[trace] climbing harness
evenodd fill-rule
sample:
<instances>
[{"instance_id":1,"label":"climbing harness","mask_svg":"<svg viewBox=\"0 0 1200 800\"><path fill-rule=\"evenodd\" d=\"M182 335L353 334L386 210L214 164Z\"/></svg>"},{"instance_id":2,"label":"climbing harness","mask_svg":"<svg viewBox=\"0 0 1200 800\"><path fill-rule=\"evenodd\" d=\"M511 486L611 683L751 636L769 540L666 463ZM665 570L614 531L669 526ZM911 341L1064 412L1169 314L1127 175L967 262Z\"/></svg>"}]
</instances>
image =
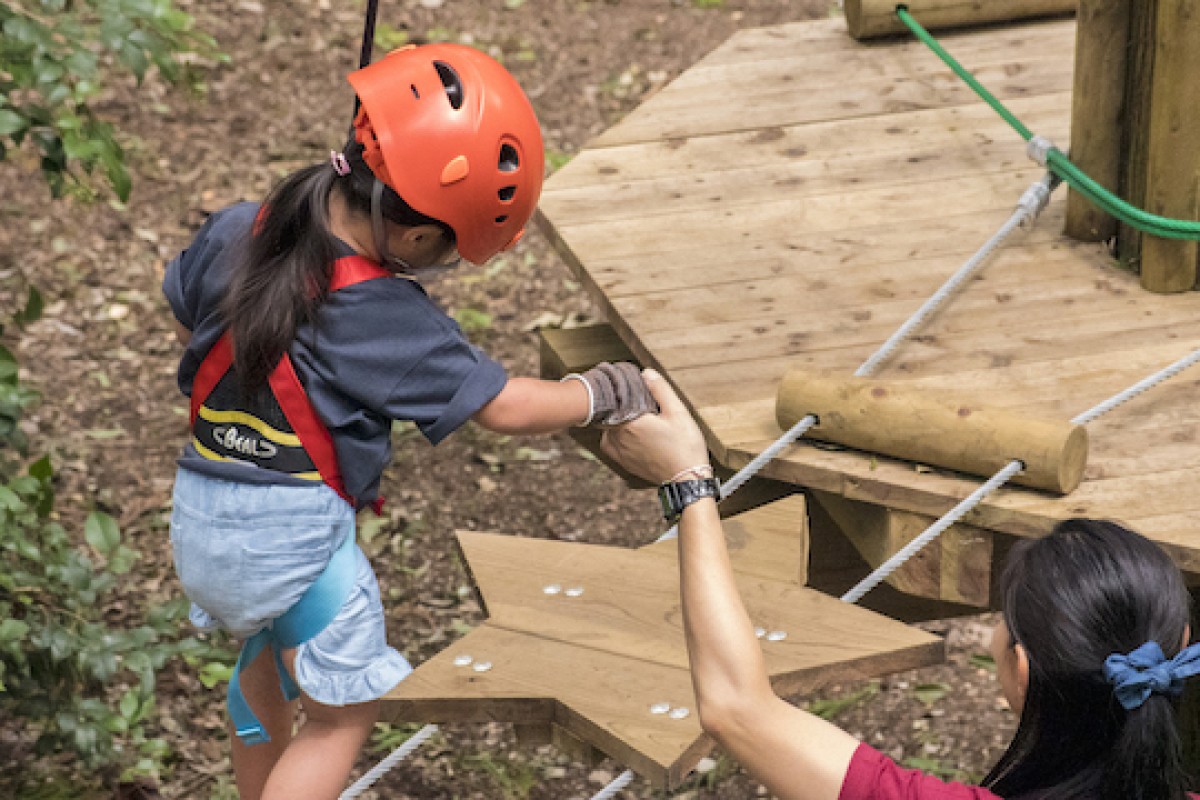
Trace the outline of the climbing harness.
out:
<instances>
[{"instance_id":1,"label":"climbing harness","mask_svg":"<svg viewBox=\"0 0 1200 800\"><path fill-rule=\"evenodd\" d=\"M227 709L237 736L247 745L267 743L270 738L246 700L240 686L240 674L267 646L271 647L284 697L289 701L299 698L299 689L282 662L281 651L295 647L313 638L328 626L337 615L356 584L358 550L354 533L350 532L343 543L333 555L324 571L289 610L244 642L229 681L227 701Z\"/></svg>"},{"instance_id":2,"label":"climbing harness","mask_svg":"<svg viewBox=\"0 0 1200 800\"><path fill-rule=\"evenodd\" d=\"M193 443L201 457L222 461L246 461L311 480L322 480L355 508L357 503L344 486L330 434L315 411L286 351L268 380L274 402L256 410L268 420L231 406L240 405L239 393L230 373L233 360L231 335L226 331L209 351L196 372L190 403ZM377 264L361 256L348 256L335 260L329 291L333 292L361 282L392 275ZM298 464L305 465L298 470L288 469Z\"/></svg>"},{"instance_id":3,"label":"climbing harness","mask_svg":"<svg viewBox=\"0 0 1200 800\"><path fill-rule=\"evenodd\" d=\"M270 394L276 404L264 404L283 413L268 413L274 426L251 414L227 406L238 396L231 372L233 353L231 336L227 331L207 353L197 372L191 398L193 444L201 455L214 460L249 461L268 468L285 467L302 463L311 468L289 474L324 482L353 507L357 507L355 499L348 493L341 476L331 434L317 415L286 351L269 377ZM268 646L272 648L284 695L290 700L299 696L299 689L281 662L281 652L313 638L332 622L355 585L357 570L357 544L352 533L332 556L325 570L288 611L244 642L229 683L227 707L237 735L248 745L270 741L246 700L240 686L239 674ZM349 256L334 261L330 293L362 282L391 275L368 258ZM378 513L383 501L378 498L373 506Z\"/></svg>"}]
</instances>

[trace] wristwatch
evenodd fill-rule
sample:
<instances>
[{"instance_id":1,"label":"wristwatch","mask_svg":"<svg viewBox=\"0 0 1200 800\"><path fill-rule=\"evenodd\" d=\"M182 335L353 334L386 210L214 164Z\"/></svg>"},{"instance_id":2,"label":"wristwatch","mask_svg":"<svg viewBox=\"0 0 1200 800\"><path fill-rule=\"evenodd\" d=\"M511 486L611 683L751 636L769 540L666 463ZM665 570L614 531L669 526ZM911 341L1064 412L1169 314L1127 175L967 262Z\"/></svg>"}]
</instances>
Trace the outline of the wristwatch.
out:
<instances>
[{"instance_id":1,"label":"wristwatch","mask_svg":"<svg viewBox=\"0 0 1200 800\"><path fill-rule=\"evenodd\" d=\"M658 490L659 497L665 519L671 523L675 523L686 507L703 498L710 497L720 500L719 483L715 477L698 480L686 480L661 484Z\"/></svg>"}]
</instances>

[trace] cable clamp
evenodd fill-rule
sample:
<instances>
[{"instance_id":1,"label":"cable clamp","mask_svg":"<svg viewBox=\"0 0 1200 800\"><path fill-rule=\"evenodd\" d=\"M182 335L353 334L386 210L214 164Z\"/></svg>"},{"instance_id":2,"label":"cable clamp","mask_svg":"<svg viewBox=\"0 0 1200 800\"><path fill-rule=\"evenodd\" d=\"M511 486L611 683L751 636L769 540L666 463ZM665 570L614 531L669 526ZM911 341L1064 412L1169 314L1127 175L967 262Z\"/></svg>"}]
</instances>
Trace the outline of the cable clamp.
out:
<instances>
[{"instance_id":1,"label":"cable clamp","mask_svg":"<svg viewBox=\"0 0 1200 800\"><path fill-rule=\"evenodd\" d=\"M1056 147L1050 139L1039 135L1035 135L1027 142L1027 155L1033 160L1041 166L1046 167L1049 152Z\"/></svg>"},{"instance_id":2,"label":"cable clamp","mask_svg":"<svg viewBox=\"0 0 1200 800\"><path fill-rule=\"evenodd\" d=\"M1032 225L1048 205L1051 194L1059 182L1052 173L1048 173L1027 188L1018 201L1017 208L1021 215L1021 222L1022 226Z\"/></svg>"}]
</instances>

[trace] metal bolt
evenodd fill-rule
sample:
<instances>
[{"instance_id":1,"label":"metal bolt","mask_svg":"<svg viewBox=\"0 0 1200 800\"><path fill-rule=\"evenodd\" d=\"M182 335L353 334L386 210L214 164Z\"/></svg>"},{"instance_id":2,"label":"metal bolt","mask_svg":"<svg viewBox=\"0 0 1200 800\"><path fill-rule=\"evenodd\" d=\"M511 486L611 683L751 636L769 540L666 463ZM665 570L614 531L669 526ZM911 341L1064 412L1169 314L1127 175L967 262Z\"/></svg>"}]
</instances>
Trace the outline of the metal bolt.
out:
<instances>
[{"instance_id":1,"label":"metal bolt","mask_svg":"<svg viewBox=\"0 0 1200 800\"><path fill-rule=\"evenodd\" d=\"M764 637L767 633L765 629L761 627L756 627L754 632L756 637L760 639Z\"/></svg>"},{"instance_id":2,"label":"metal bolt","mask_svg":"<svg viewBox=\"0 0 1200 800\"><path fill-rule=\"evenodd\" d=\"M584 592L584 588L581 586L567 588L564 593L567 597L575 598L581 596Z\"/></svg>"},{"instance_id":3,"label":"metal bolt","mask_svg":"<svg viewBox=\"0 0 1200 800\"><path fill-rule=\"evenodd\" d=\"M470 665L473 661L473 657L469 655L460 655L454 658L453 662L455 666L462 667Z\"/></svg>"},{"instance_id":4,"label":"metal bolt","mask_svg":"<svg viewBox=\"0 0 1200 800\"><path fill-rule=\"evenodd\" d=\"M777 630L769 633L766 637L768 641L781 641L787 638L787 634L785 631L781 631Z\"/></svg>"},{"instance_id":5,"label":"metal bolt","mask_svg":"<svg viewBox=\"0 0 1200 800\"><path fill-rule=\"evenodd\" d=\"M543 588L544 594L549 595L556 595L560 593L562 589L561 585L557 584L549 584Z\"/></svg>"},{"instance_id":6,"label":"metal bolt","mask_svg":"<svg viewBox=\"0 0 1200 800\"><path fill-rule=\"evenodd\" d=\"M665 702L659 702L661 703L656 703L650 706L650 713L657 715L666 714L670 709L670 704Z\"/></svg>"},{"instance_id":7,"label":"metal bolt","mask_svg":"<svg viewBox=\"0 0 1200 800\"><path fill-rule=\"evenodd\" d=\"M480 673L488 671L492 669L492 663L487 661L481 661L473 664L473 670Z\"/></svg>"},{"instance_id":8,"label":"metal bolt","mask_svg":"<svg viewBox=\"0 0 1200 800\"><path fill-rule=\"evenodd\" d=\"M678 707L671 710L669 713L670 718L677 720L681 720L687 718L690 714L689 708L683 707Z\"/></svg>"}]
</instances>

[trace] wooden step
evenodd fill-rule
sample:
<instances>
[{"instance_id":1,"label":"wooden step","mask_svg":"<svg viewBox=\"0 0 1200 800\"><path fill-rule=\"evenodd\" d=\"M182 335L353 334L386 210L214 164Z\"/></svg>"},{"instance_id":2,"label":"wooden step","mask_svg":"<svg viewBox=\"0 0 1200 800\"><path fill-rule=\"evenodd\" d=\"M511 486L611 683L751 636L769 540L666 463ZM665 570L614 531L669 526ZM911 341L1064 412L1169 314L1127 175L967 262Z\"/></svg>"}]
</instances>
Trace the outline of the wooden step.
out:
<instances>
[{"instance_id":1,"label":"wooden step","mask_svg":"<svg viewBox=\"0 0 1200 800\"><path fill-rule=\"evenodd\" d=\"M489 618L483 624L420 667L384 698L384 718L392 721L449 722L499 721L557 729L629 766L657 787L676 788L713 745L698 723L682 626L675 541L658 542L637 550L461 531L457 538ZM740 591L755 625L785 637L763 637L762 646L775 689L784 695L813 692L827 683L875 676L934 663L944 655L938 638L803 586L807 556L807 528L804 498L797 495L745 514L726 524ZM677 713L652 713L664 703Z\"/></svg>"}]
</instances>

